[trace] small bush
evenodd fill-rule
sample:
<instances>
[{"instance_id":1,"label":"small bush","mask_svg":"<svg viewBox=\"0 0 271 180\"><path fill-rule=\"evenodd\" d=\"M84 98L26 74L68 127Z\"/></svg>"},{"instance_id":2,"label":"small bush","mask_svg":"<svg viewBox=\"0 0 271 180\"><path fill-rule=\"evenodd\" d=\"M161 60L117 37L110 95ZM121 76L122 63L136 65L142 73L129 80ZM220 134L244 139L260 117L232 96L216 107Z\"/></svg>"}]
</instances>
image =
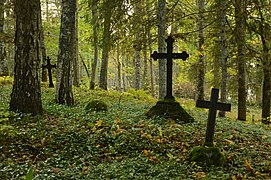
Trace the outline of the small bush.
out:
<instances>
[{"instance_id":1,"label":"small bush","mask_svg":"<svg viewBox=\"0 0 271 180\"><path fill-rule=\"evenodd\" d=\"M85 110L89 112L96 111L107 111L108 109L108 105L104 102L100 100L93 100L91 101L86 105Z\"/></svg>"}]
</instances>

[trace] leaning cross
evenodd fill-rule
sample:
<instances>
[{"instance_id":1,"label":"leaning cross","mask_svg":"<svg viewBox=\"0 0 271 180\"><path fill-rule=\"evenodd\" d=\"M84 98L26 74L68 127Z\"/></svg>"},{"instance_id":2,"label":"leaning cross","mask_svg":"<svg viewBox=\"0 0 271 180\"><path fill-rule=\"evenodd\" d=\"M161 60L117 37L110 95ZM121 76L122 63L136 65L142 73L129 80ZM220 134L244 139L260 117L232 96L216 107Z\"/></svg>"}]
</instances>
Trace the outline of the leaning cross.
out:
<instances>
[{"instance_id":1,"label":"leaning cross","mask_svg":"<svg viewBox=\"0 0 271 180\"><path fill-rule=\"evenodd\" d=\"M217 102L218 100L219 89L212 88L211 95L211 101L197 100L196 105L196 107L204 108L208 108L209 110L207 126L205 142L205 145L209 146L209 145L213 146L213 139L214 135L215 123L216 118L217 110L226 111L231 111L231 104Z\"/></svg>"},{"instance_id":2,"label":"leaning cross","mask_svg":"<svg viewBox=\"0 0 271 180\"><path fill-rule=\"evenodd\" d=\"M42 68L47 68L48 69L49 83L49 87L54 87L54 85L52 79L52 70L51 72L52 68L56 68L56 67L55 63L53 66L50 62L51 59L50 59L48 55L46 59L47 63L46 65L42 65Z\"/></svg>"},{"instance_id":3,"label":"leaning cross","mask_svg":"<svg viewBox=\"0 0 271 180\"><path fill-rule=\"evenodd\" d=\"M180 59L185 60L190 56L184 51L181 53L173 53L173 45L174 39L170 36L165 40L167 44L167 53L157 53L157 51L153 51L155 52L150 56L155 60L160 59L167 59L167 90L166 94L165 99L174 99L174 98L172 94L172 59Z\"/></svg>"}]
</instances>

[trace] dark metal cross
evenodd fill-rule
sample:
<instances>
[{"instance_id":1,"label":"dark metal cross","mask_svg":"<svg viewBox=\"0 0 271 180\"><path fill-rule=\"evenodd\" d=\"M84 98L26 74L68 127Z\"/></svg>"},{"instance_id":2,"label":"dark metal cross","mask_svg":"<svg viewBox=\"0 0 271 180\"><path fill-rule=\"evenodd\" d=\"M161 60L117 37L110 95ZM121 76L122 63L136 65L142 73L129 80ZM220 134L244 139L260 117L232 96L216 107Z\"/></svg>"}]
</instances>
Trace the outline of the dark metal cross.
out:
<instances>
[{"instance_id":1,"label":"dark metal cross","mask_svg":"<svg viewBox=\"0 0 271 180\"><path fill-rule=\"evenodd\" d=\"M231 104L217 102L218 100L219 89L212 88L211 95L211 101L197 100L196 105L196 107L204 108L208 108L209 109L207 127L206 132L205 145L210 146L208 145L213 146L213 142L215 125L217 110L226 111L231 111Z\"/></svg>"},{"instance_id":2,"label":"dark metal cross","mask_svg":"<svg viewBox=\"0 0 271 180\"><path fill-rule=\"evenodd\" d=\"M180 59L185 60L190 56L184 51L181 53L173 53L173 45L174 39L170 36L165 40L167 44L167 53L157 53L159 52L155 51L154 52L151 56L154 60L161 59L167 59L167 89L165 99L174 99L173 95L172 94L172 60L175 59Z\"/></svg>"},{"instance_id":3,"label":"dark metal cross","mask_svg":"<svg viewBox=\"0 0 271 180\"><path fill-rule=\"evenodd\" d=\"M51 72L52 68L56 68L56 65L55 64L51 64L50 61L51 60L48 55L46 59L47 63L46 65L42 65L42 68L47 68L48 69L49 83L49 87L54 87L54 85L52 79L52 70Z\"/></svg>"}]
</instances>

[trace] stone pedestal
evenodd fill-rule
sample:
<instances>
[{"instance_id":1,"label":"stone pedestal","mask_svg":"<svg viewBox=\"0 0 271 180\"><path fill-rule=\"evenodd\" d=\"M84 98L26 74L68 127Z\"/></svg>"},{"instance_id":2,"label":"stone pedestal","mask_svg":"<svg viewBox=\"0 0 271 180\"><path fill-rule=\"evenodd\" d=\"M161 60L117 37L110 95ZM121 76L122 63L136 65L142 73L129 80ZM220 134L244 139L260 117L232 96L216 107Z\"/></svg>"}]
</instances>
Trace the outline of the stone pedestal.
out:
<instances>
[{"instance_id":1,"label":"stone pedestal","mask_svg":"<svg viewBox=\"0 0 271 180\"><path fill-rule=\"evenodd\" d=\"M174 100L172 101L168 101L164 100L166 101L158 101L156 105L151 108L146 114L147 117L151 118L158 117L162 117L167 119L171 119L175 120L176 123L190 123L194 121L194 118L189 115L181 106L179 103Z\"/></svg>"}]
</instances>

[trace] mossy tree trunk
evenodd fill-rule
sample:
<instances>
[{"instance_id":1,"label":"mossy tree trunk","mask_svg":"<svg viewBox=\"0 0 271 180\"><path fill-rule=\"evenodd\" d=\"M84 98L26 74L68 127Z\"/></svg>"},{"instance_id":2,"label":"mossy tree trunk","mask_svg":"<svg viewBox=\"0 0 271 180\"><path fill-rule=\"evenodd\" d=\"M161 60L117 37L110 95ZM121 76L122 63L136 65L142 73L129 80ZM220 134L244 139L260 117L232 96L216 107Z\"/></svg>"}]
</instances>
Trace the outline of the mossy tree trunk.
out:
<instances>
[{"instance_id":1,"label":"mossy tree trunk","mask_svg":"<svg viewBox=\"0 0 271 180\"><path fill-rule=\"evenodd\" d=\"M26 0L15 0L14 3L15 16L16 20L16 25L15 44L16 48L15 57L15 66L14 83L11 95L10 110L14 111L18 111L26 113L30 113L34 115L42 113L41 95L39 74L40 62L40 30L40 1L38 0L24 1Z\"/></svg>"}]
</instances>

